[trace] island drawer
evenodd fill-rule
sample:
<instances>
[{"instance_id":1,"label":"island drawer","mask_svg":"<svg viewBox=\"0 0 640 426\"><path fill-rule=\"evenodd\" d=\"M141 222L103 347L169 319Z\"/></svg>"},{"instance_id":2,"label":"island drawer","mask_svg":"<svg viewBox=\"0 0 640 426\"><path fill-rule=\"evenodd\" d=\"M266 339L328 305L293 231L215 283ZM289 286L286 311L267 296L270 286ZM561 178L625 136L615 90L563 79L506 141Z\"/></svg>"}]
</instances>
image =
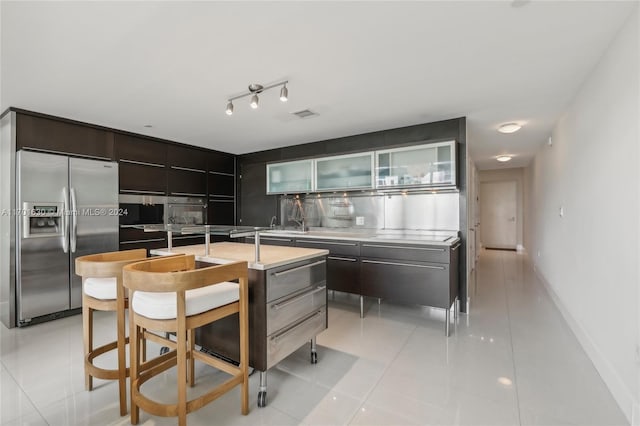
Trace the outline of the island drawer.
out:
<instances>
[{"instance_id":1,"label":"island drawer","mask_svg":"<svg viewBox=\"0 0 640 426\"><path fill-rule=\"evenodd\" d=\"M278 330L283 328L301 318L326 306L326 286L323 281L320 285L300 291L272 302L267 305L267 334L269 335Z\"/></svg>"},{"instance_id":2,"label":"island drawer","mask_svg":"<svg viewBox=\"0 0 640 426\"><path fill-rule=\"evenodd\" d=\"M360 243L356 241L345 241L325 240L321 240L298 238L296 241L296 246L309 248L324 249L329 250L330 254L349 256L360 256Z\"/></svg>"},{"instance_id":3,"label":"island drawer","mask_svg":"<svg viewBox=\"0 0 640 426\"><path fill-rule=\"evenodd\" d=\"M361 250L362 257L369 257L387 259L427 262L446 263L450 263L450 251L448 246L432 246L410 245L391 244L383 243L363 242Z\"/></svg>"},{"instance_id":4,"label":"island drawer","mask_svg":"<svg viewBox=\"0 0 640 426\"><path fill-rule=\"evenodd\" d=\"M267 368L270 368L297 349L326 328L326 318L327 320L326 306L322 308L301 319L301 320L285 328L278 331L267 338Z\"/></svg>"},{"instance_id":5,"label":"island drawer","mask_svg":"<svg viewBox=\"0 0 640 426\"><path fill-rule=\"evenodd\" d=\"M305 261L270 269L266 273L266 301L271 302L309 287L315 286L326 281L326 259L318 260L313 260Z\"/></svg>"}]
</instances>

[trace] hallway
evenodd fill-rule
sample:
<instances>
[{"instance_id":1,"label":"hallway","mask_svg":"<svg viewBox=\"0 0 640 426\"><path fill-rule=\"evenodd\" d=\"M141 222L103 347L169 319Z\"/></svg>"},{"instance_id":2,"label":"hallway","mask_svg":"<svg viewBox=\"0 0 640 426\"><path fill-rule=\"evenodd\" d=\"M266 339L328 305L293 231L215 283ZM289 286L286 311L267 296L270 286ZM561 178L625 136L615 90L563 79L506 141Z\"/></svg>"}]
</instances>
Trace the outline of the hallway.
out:
<instances>
[{"instance_id":1,"label":"hallway","mask_svg":"<svg viewBox=\"0 0 640 426\"><path fill-rule=\"evenodd\" d=\"M479 262L477 288L469 288L473 302L470 317L462 314L449 339L444 337L443 310L403 306L367 298L365 319L360 319L358 297L342 293L330 297L329 328L318 337L319 363L311 366L307 346L300 349L268 372L268 404L264 409L256 407L257 373L250 380L250 414L245 417L240 415L238 391L231 392L189 416L189 425L210 425L213 418L216 425L339 425L623 425L627 423L608 390L546 292L525 263L525 256L506 251L483 251ZM128 425L130 419L118 415L116 383L99 381L96 391L86 392L83 387L81 315L20 329L0 328L0 425ZM173 398L175 373L170 371L150 383L158 399ZM199 378L196 391L223 379L224 375L199 365ZM113 316L97 316L97 338L107 340L113 333ZM141 413L141 425L173 425L175 420Z\"/></svg>"}]
</instances>

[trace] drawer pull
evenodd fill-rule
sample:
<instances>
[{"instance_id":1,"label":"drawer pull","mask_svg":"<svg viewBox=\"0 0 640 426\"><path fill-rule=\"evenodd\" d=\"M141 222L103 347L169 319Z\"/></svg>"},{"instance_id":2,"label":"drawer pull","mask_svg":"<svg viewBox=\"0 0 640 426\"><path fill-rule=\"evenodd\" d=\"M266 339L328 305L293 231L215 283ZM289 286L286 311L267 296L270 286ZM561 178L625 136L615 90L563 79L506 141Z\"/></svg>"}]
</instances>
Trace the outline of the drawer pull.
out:
<instances>
[{"instance_id":1,"label":"drawer pull","mask_svg":"<svg viewBox=\"0 0 640 426\"><path fill-rule=\"evenodd\" d=\"M451 251L453 251L459 248L462 245L459 243L457 244L451 248Z\"/></svg>"},{"instance_id":2,"label":"drawer pull","mask_svg":"<svg viewBox=\"0 0 640 426\"><path fill-rule=\"evenodd\" d=\"M136 240L125 241L121 241L120 244L131 244L142 243L157 242L164 241L164 238L158 238L154 239Z\"/></svg>"},{"instance_id":3,"label":"drawer pull","mask_svg":"<svg viewBox=\"0 0 640 426\"><path fill-rule=\"evenodd\" d=\"M144 194L163 195L166 193L162 191L154 191L138 190L134 190L120 189L120 191L118 192L125 193L131 193Z\"/></svg>"},{"instance_id":4,"label":"drawer pull","mask_svg":"<svg viewBox=\"0 0 640 426\"><path fill-rule=\"evenodd\" d=\"M272 309L277 310L281 309L306 297L323 291L326 289L326 286L321 286L313 290L299 295L291 298L283 302L275 304L271 306Z\"/></svg>"},{"instance_id":5,"label":"drawer pull","mask_svg":"<svg viewBox=\"0 0 640 426\"><path fill-rule=\"evenodd\" d=\"M422 268L435 269L444 270L447 268L439 266L422 265L412 264L402 263L390 262L378 261L362 260L363 263L378 264L388 265L401 266L415 267Z\"/></svg>"},{"instance_id":6,"label":"drawer pull","mask_svg":"<svg viewBox=\"0 0 640 426\"><path fill-rule=\"evenodd\" d=\"M177 166L171 166L171 169L185 171L201 173L207 174L205 170L190 168L183 167Z\"/></svg>"},{"instance_id":7,"label":"drawer pull","mask_svg":"<svg viewBox=\"0 0 640 426\"><path fill-rule=\"evenodd\" d=\"M132 164L147 166L162 168L165 168L165 165L163 164L152 163L139 161L123 159L120 159L119 162L127 163Z\"/></svg>"},{"instance_id":8,"label":"drawer pull","mask_svg":"<svg viewBox=\"0 0 640 426\"><path fill-rule=\"evenodd\" d=\"M340 257L332 256L328 256L328 259L342 261L357 262L357 259L351 258Z\"/></svg>"},{"instance_id":9,"label":"drawer pull","mask_svg":"<svg viewBox=\"0 0 640 426\"><path fill-rule=\"evenodd\" d=\"M383 248L404 249L413 250L434 251L439 251L443 252L447 249L441 248L417 247L395 246L387 245L365 244L363 244L363 247Z\"/></svg>"},{"instance_id":10,"label":"drawer pull","mask_svg":"<svg viewBox=\"0 0 640 426\"><path fill-rule=\"evenodd\" d=\"M284 338L296 329L305 324L307 320L309 320L320 315L322 315L323 311L318 311L304 318L297 323L291 327L274 336L270 339L277 344L282 338Z\"/></svg>"},{"instance_id":11,"label":"drawer pull","mask_svg":"<svg viewBox=\"0 0 640 426\"><path fill-rule=\"evenodd\" d=\"M272 275L276 277L280 276L299 270L303 269L308 268L322 264L323 264L327 261L323 260L308 264L303 265L293 268L282 271L276 272L275 271Z\"/></svg>"},{"instance_id":12,"label":"drawer pull","mask_svg":"<svg viewBox=\"0 0 640 426\"><path fill-rule=\"evenodd\" d=\"M299 243L320 244L338 245L349 246L356 246L359 244L355 243L336 242L320 241L302 240L298 240Z\"/></svg>"},{"instance_id":13,"label":"drawer pull","mask_svg":"<svg viewBox=\"0 0 640 426\"><path fill-rule=\"evenodd\" d=\"M198 193L180 192L171 192L172 195L187 196L200 197L204 197L207 195L203 193Z\"/></svg>"},{"instance_id":14,"label":"drawer pull","mask_svg":"<svg viewBox=\"0 0 640 426\"><path fill-rule=\"evenodd\" d=\"M261 243L263 241L275 241L292 242L292 239L281 238L263 237L261 235L260 239ZM253 237L248 237L251 239L255 240L255 238Z\"/></svg>"}]
</instances>

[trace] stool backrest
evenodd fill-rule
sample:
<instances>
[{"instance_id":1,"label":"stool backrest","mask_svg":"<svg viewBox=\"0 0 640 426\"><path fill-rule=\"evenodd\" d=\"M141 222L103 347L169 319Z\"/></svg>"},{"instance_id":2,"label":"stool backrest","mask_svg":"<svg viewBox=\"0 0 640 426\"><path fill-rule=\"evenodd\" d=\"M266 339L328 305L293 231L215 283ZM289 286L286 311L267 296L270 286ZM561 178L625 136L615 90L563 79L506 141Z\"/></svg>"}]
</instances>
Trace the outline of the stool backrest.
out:
<instances>
[{"instance_id":1,"label":"stool backrest","mask_svg":"<svg viewBox=\"0 0 640 426\"><path fill-rule=\"evenodd\" d=\"M120 278L122 275L122 270L124 266L130 263L139 261L147 258L146 249L136 249L130 250L101 253L83 256L76 258L75 265L75 270L76 274L83 277L102 278L113 277Z\"/></svg>"},{"instance_id":2,"label":"stool backrest","mask_svg":"<svg viewBox=\"0 0 640 426\"><path fill-rule=\"evenodd\" d=\"M181 292L227 281L240 280L241 286L247 286L248 274L248 263L244 261L195 269L195 257L191 255L172 257L160 257L130 264L124 267L123 285L127 288L134 291L159 292Z\"/></svg>"}]
</instances>

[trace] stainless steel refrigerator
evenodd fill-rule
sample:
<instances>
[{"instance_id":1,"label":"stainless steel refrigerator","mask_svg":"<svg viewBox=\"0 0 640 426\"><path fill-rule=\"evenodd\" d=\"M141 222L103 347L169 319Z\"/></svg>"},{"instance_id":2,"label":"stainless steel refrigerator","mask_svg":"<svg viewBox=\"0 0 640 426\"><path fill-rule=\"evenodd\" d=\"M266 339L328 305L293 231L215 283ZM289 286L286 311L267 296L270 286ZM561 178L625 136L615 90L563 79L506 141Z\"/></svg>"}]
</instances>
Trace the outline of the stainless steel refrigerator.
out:
<instances>
[{"instance_id":1,"label":"stainless steel refrigerator","mask_svg":"<svg viewBox=\"0 0 640 426\"><path fill-rule=\"evenodd\" d=\"M81 307L82 303L82 285L80 277L75 275L75 258L84 255L118 250L118 166L116 162L93 160L19 150L16 155L16 173L18 177L16 191L16 227L16 276L17 326L28 325L33 320L48 320Z\"/></svg>"}]
</instances>

